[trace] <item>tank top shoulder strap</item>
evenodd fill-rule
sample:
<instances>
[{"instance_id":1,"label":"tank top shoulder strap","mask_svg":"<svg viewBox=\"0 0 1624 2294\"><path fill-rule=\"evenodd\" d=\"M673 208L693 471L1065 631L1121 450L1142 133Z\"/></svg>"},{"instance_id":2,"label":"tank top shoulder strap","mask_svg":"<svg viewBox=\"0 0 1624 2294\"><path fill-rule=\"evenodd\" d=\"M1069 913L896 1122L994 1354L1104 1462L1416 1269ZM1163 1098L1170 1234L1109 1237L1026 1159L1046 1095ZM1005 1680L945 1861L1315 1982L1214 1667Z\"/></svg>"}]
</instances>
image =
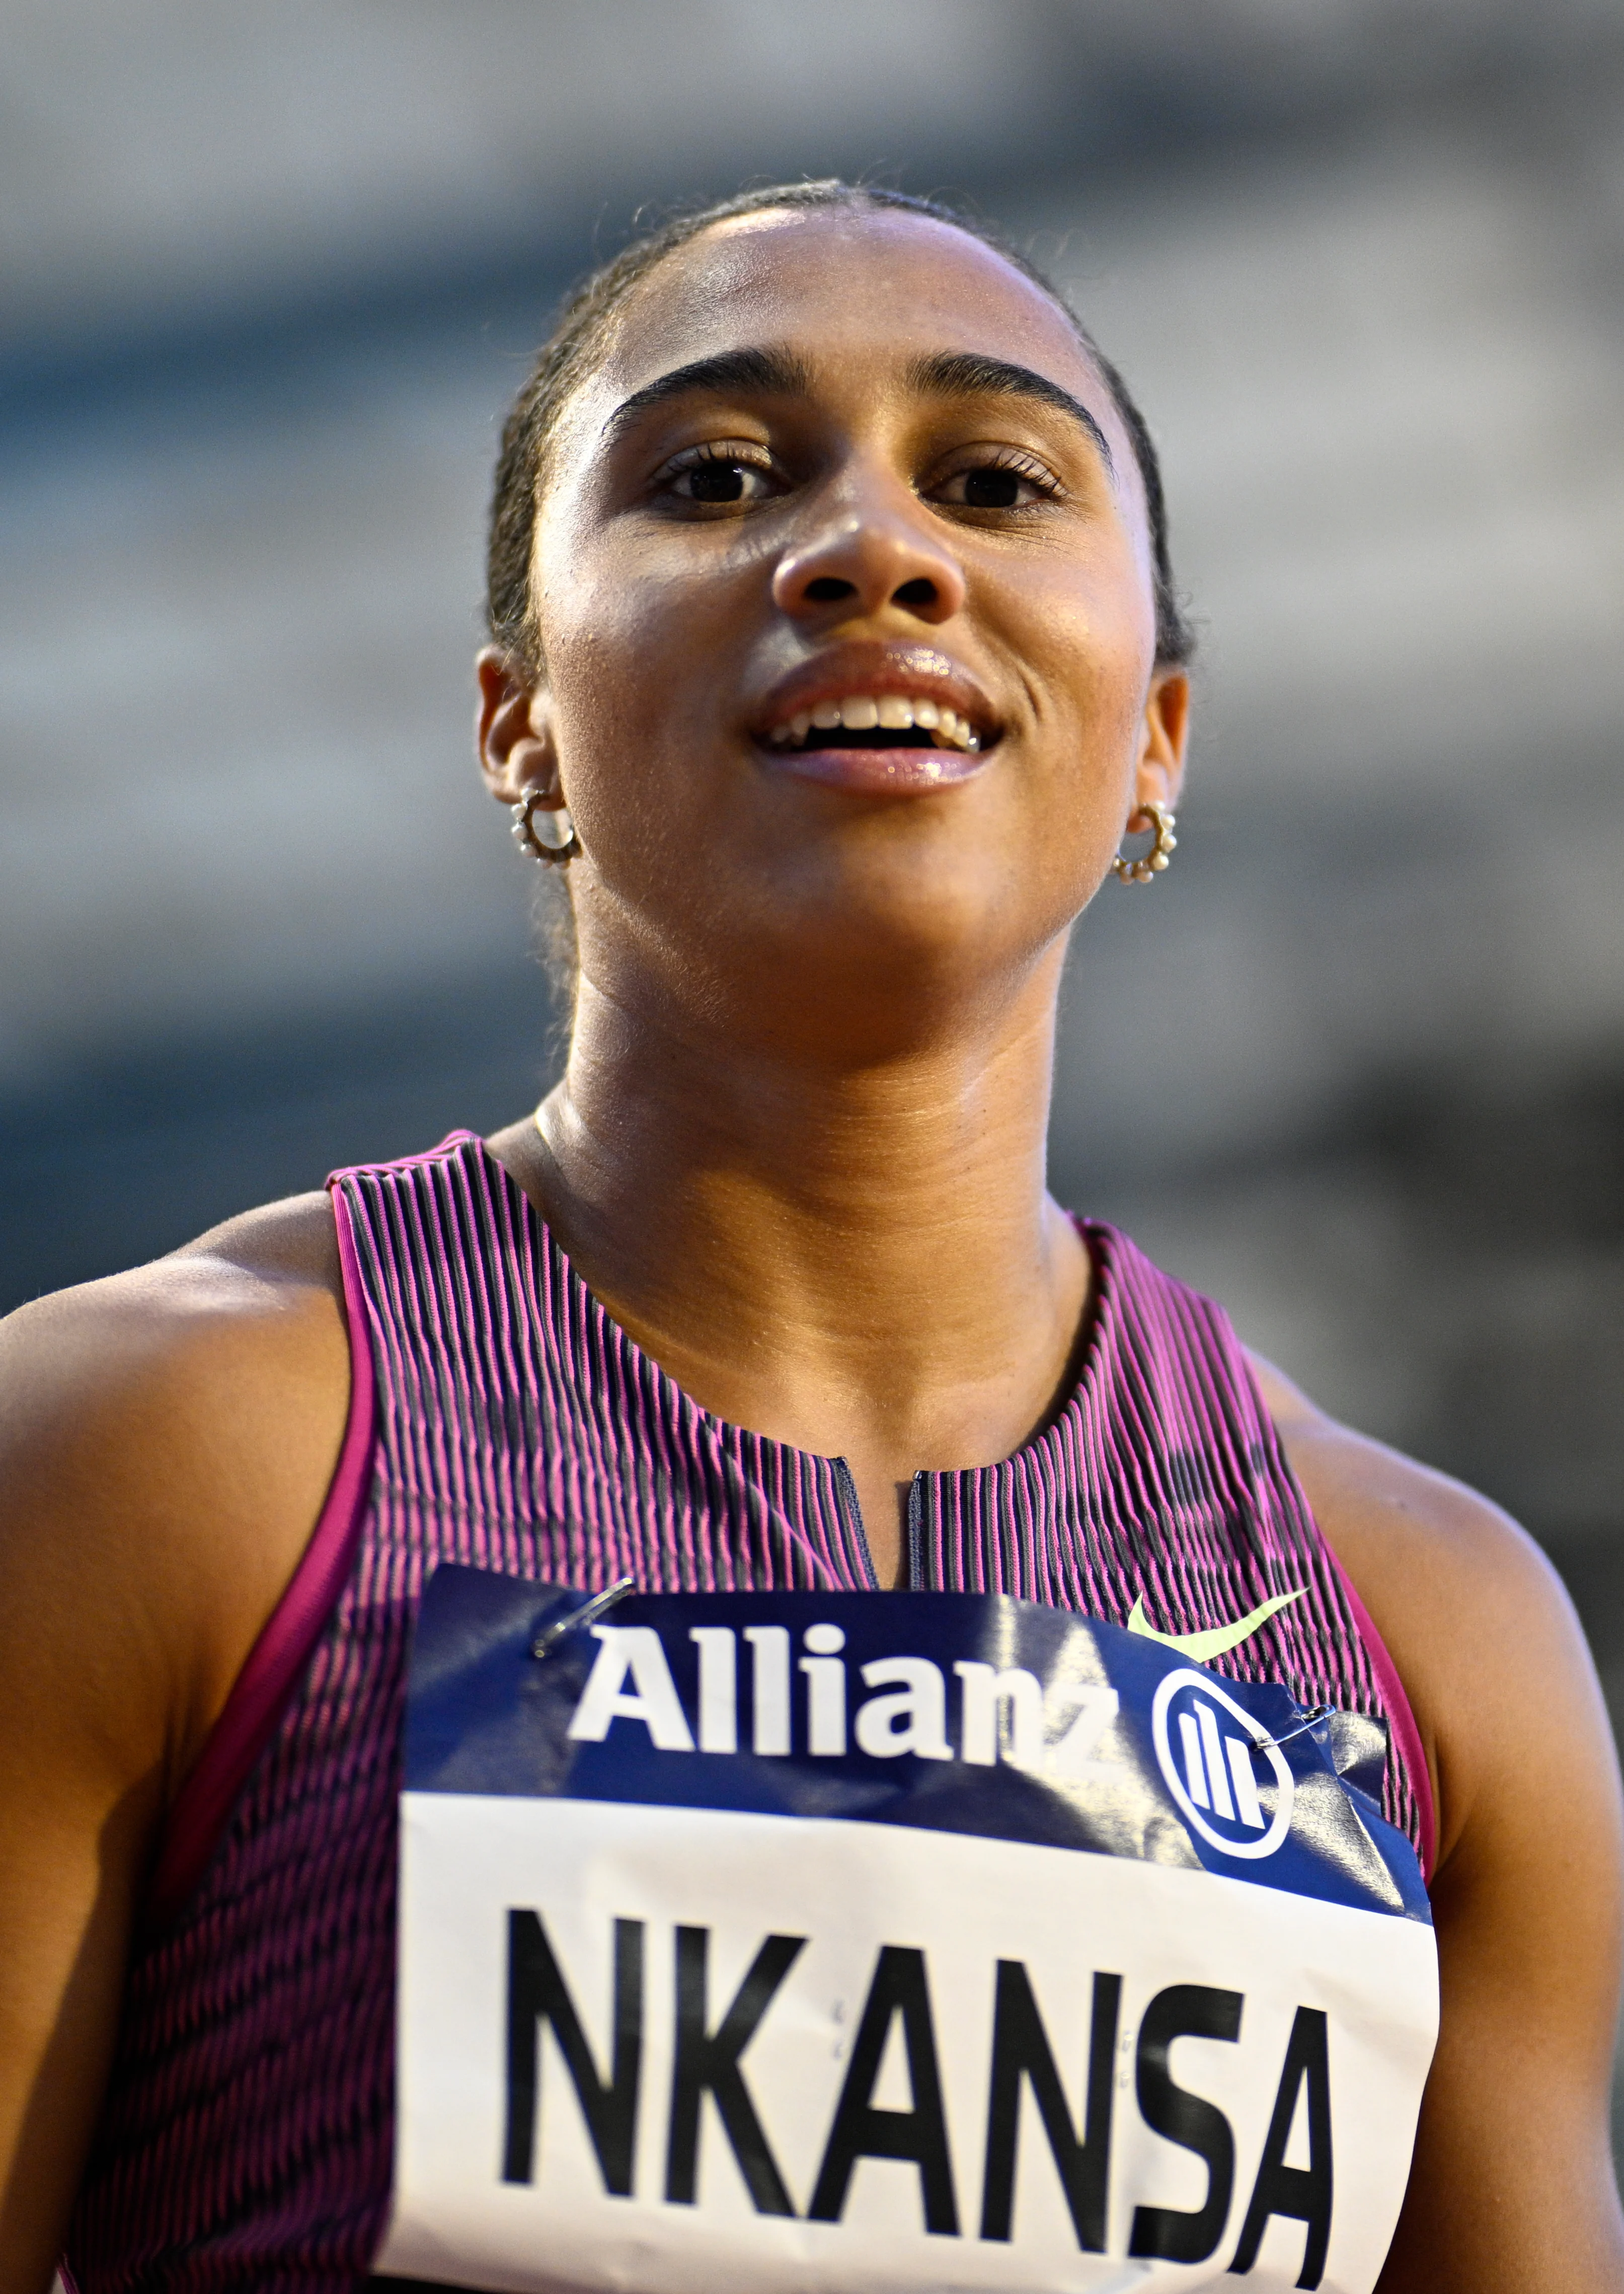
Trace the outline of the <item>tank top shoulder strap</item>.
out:
<instances>
[{"instance_id":1,"label":"tank top shoulder strap","mask_svg":"<svg viewBox=\"0 0 1624 2294\"><path fill-rule=\"evenodd\" d=\"M475 1134L457 1131L425 1155L335 1172L329 1183L339 1257L351 1381L345 1428L331 1484L312 1535L282 1594L257 1638L193 1769L175 1799L160 1843L144 1909L147 1926L161 1930L188 1899L215 1848L231 1808L280 1720L351 1574L370 1500L386 1387L381 1393L374 1356L390 1320L385 1273L388 1253L380 1251L376 1220L381 1197L398 1205L419 1192L423 1167L484 1152ZM365 1177L381 1183L367 1193L357 1184Z\"/></svg>"},{"instance_id":2,"label":"tank top shoulder strap","mask_svg":"<svg viewBox=\"0 0 1624 2294\"><path fill-rule=\"evenodd\" d=\"M1142 1445L1152 1460L1153 1499L1169 1522L1182 1526L1201 1495L1241 1517L1250 1511L1302 1580L1301 1591L1278 1622L1283 1642L1304 1649L1315 1640L1341 1639L1358 1700L1386 1720L1390 1735L1388 1812L1410 1835L1429 1874L1435 1849L1435 1810L1422 1738L1402 1680L1370 1613L1320 1527L1289 1460L1247 1355L1223 1308L1158 1267L1120 1230L1092 1221L1084 1227L1101 1275L1098 1334L1102 1379L1114 1387L1118 1409L1159 1428L1164 1438ZM1152 1550L1147 1574L1167 1618L1179 1615L1187 1592L1180 1564L1189 1552L1183 1537Z\"/></svg>"}]
</instances>

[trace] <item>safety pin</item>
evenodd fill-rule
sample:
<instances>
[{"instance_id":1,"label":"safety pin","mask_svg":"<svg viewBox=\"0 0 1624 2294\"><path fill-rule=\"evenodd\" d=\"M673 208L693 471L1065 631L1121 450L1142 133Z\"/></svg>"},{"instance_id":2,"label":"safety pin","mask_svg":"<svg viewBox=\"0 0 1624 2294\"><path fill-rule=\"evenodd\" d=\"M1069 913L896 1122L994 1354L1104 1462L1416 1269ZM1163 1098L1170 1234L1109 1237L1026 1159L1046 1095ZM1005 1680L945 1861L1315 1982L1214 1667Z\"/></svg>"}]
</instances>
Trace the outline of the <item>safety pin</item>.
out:
<instances>
[{"instance_id":1,"label":"safety pin","mask_svg":"<svg viewBox=\"0 0 1624 2294\"><path fill-rule=\"evenodd\" d=\"M1322 1723L1339 1709L1333 1704L1328 1703L1309 1712L1296 1726L1278 1737L1263 1735L1252 1740L1253 1749L1257 1752L1270 1747L1277 1749Z\"/></svg>"},{"instance_id":2,"label":"safety pin","mask_svg":"<svg viewBox=\"0 0 1624 2294\"><path fill-rule=\"evenodd\" d=\"M538 1659L546 1656L566 1634L593 1623L635 1587L635 1580L629 1574L621 1578L575 1609L545 1624L537 1633L532 1644L532 1655Z\"/></svg>"}]
</instances>

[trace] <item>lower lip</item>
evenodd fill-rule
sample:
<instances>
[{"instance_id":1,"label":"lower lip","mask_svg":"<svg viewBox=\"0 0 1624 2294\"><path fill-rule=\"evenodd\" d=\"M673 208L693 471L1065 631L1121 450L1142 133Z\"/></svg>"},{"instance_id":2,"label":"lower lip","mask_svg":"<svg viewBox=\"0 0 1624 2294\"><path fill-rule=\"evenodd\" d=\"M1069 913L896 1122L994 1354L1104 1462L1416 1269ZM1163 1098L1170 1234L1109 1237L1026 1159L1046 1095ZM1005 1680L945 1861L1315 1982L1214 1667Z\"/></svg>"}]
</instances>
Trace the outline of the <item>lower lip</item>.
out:
<instances>
[{"instance_id":1,"label":"lower lip","mask_svg":"<svg viewBox=\"0 0 1624 2294\"><path fill-rule=\"evenodd\" d=\"M873 749L839 747L805 750L767 749L761 752L774 771L862 796L920 796L958 785L976 777L990 761L990 751L968 752L934 747Z\"/></svg>"}]
</instances>

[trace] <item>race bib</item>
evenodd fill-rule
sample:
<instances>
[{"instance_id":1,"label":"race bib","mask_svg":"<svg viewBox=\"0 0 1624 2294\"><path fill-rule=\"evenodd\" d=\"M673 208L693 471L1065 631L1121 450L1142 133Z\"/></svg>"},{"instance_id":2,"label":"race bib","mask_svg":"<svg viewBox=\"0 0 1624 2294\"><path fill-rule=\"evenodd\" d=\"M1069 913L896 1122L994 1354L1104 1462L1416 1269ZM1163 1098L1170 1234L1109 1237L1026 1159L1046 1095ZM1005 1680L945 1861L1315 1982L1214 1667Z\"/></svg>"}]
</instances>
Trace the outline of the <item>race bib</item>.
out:
<instances>
[{"instance_id":1,"label":"race bib","mask_svg":"<svg viewBox=\"0 0 1624 2294\"><path fill-rule=\"evenodd\" d=\"M1227 1681L1150 1639L1045 1606L953 1592L601 1597L443 1566L426 1592L411 1671L402 1819L396 2155L393 2217L377 2271L459 2288L668 2294L1196 2288L1248 2274L1256 2288L1372 2289L1397 2219L1438 2021L1435 1943L1415 1852L1378 1812L1384 1732L1356 1715L1305 1716L1283 1688Z\"/></svg>"}]
</instances>

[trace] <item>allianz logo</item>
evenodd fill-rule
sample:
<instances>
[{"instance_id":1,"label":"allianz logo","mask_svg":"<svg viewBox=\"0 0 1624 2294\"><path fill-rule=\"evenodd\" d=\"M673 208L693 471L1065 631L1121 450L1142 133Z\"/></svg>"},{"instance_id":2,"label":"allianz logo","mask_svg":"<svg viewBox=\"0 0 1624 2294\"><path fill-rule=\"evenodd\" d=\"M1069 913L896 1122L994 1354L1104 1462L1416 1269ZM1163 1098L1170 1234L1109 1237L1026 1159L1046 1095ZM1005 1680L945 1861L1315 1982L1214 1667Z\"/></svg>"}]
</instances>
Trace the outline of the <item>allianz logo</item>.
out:
<instances>
[{"instance_id":1,"label":"allianz logo","mask_svg":"<svg viewBox=\"0 0 1624 2294\"><path fill-rule=\"evenodd\" d=\"M845 1656L845 1631L831 1622L807 1626L796 1652L790 1629L781 1625L694 1627L687 1637L697 1650L696 1725L690 1724L659 1632L652 1627L594 1624L598 1650L566 1734L573 1742L604 1742L617 1721L639 1725L657 1751L727 1755L745 1745L758 1757L789 1757L797 1741L811 1758L845 1758L851 1749L881 1761L902 1756L992 1767L1000 1761L1056 1779L1111 1781L1123 1776L1122 1757L1101 1745L1119 1711L1118 1691L1108 1686L1041 1680L1030 1670L967 1660L953 1664L958 1693L952 1695L942 1667L920 1655L885 1655L853 1668Z\"/></svg>"},{"instance_id":2,"label":"allianz logo","mask_svg":"<svg viewBox=\"0 0 1624 2294\"><path fill-rule=\"evenodd\" d=\"M1209 1676L1187 1668L1167 1674L1158 1685L1152 1706L1152 1739L1164 1779L1190 1826L1200 1837L1229 1856L1247 1859L1268 1857L1280 1846L1289 1829L1295 1789L1291 1769L1278 1745L1251 1714Z\"/></svg>"}]
</instances>

